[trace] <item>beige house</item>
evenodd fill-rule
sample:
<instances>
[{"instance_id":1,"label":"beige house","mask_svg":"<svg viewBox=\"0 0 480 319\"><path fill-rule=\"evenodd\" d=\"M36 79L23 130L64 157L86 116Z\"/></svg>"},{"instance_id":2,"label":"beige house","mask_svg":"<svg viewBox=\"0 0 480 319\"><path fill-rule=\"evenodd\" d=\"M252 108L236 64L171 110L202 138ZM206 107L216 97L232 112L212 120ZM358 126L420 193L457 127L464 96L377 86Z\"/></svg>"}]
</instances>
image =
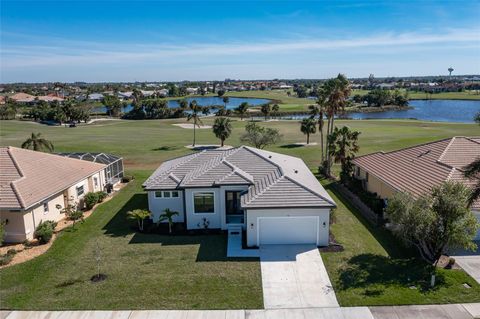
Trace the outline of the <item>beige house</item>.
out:
<instances>
[{"instance_id":1,"label":"beige house","mask_svg":"<svg viewBox=\"0 0 480 319\"><path fill-rule=\"evenodd\" d=\"M40 152L11 147L0 147L0 221L5 224L5 242L20 242L33 239L35 228L41 221L52 220L57 221L66 217L60 211L70 203L77 203L81 207L83 203L83 198L86 193L103 190L106 183L104 171L106 165Z\"/></svg>"},{"instance_id":2,"label":"beige house","mask_svg":"<svg viewBox=\"0 0 480 319\"><path fill-rule=\"evenodd\" d=\"M364 189L376 194L382 198L387 199L398 191L408 192L415 196L429 192L433 186L438 185L447 180L459 181L473 187L475 181L464 177L465 166L471 163L480 156L480 137L454 137L390 152L378 152L355 158L353 162L355 166L355 177L363 181ZM480 223L480 199L471 206ZM480 230L475 239L480 241Z\"/></svg>"}]
</instances>

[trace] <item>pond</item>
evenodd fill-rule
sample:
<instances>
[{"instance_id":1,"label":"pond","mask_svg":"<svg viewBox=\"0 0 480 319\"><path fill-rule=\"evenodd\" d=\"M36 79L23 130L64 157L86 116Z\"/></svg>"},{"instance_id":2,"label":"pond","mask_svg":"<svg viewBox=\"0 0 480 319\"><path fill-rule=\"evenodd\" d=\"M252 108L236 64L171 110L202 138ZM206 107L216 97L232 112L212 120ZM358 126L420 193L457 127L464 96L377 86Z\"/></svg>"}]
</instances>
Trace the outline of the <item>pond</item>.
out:
<instances>
[{"instance_id":1,"label":"pond","mask_svg":"<svg viewBox=\"0 0 480 319\"><path fill-rule=\"evenodd\" d=\"M480 101L462 100L410 100L409 104L412 108L407 110L378 112L370 113L362 113L358 112L352 113L348 113L346 116L353 119L413 119L430 121L445 122L472 123L474 122L473 118L477 112L480 112ZM307 117L307 115L299 115L297 116L286 116L281 118L290 119L301 119Z\"/></svg>"},{"instance_id":2,"label":"pond","mask_svg":"<svg viewBox=\"0 0 480 319\"><path fill-rule=\"evenodd\" d=\"M476 113L480 111L480 101L462 100L412 100L408 102L412 109L397 111L391 111L372 113L352 113L348 116L354 119L361 119L370 118L377 119L394 118L407 119L411 118L420 120L424 120L444 122L457 122L474 123L473 119Z\"/></svg>"},{"instance_id":3,"label":"pond","mask_svg":"<svg viewBox=\"0 0 480 319\"><path fill-rule=\"evenodd\" d=\"M246 102L252 106L257 106L271 102L272 101L268 99L254 98L249 98L229 97L229 101L226 106L227 109L234 109L238 107L241 103ZM223 97L191 97L185 98L189 103L193 100L195 100L199 106L213 106L224 105ZM181 99L176 100L168 100L168 108L175 108L179 107L179 102ZM94 109L94 112L106 112L106 108L103 106ZM123 112L128 112L133 108L130 104L121 111Z\"/></svg>"}]
</instances>

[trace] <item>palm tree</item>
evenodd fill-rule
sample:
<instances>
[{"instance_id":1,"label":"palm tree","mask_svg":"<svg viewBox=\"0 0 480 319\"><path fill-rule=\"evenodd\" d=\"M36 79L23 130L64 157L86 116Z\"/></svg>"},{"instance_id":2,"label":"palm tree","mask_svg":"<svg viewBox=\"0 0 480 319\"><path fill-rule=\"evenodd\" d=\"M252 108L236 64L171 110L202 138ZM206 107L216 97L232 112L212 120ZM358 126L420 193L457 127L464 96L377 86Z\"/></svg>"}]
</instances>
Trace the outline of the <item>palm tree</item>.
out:
<instances>
[{"instance_id":1,"label":"palm tree","mask_svg":"<svg viewBox=\"0 0 480 319\"><path fill-rule=\"evenodd\" d=\"M224 96L223 98L223 102L225 106L226 109L228 102L229 104L229 97L228 96Z\"/></svg>"},{"instance_id":2,"label":"palm tree","mask_svg":"<svg viewBox=\"0 0 480 319\"><path fill-rule=\"evenodd\" d=\"M340 129L336 126L334 130L327 138L328 148L329 155L334 159L335 163L341 163L342 172L341 173L341 178L350 177L352 170L352 166L351 162L354 158L359 149L358 141L358 137L361 133L357 131L351 131L348 127L344 126Z\"/></svg>"},{"instance_id":3,"label":"palm tree","mask_svg":"<svg viewBox=\"0 0 480 319\"><path fill-rule=\"evenodd\" d=\"M185 99L183 99L179 101L179 107L183 110L185 110L188 106L188 101Z\"/></svg>"},{"instance_id":4,"label":"palm tree","mask_svg":"<svg viewBox=\"0 0 480 319\"><path fill-rule=\"evenodd\" d=\"M235 110L236 113L240 115L241 120L243 120L243 118L248 111L249 106L247 102L242 102Z\"/></svg>"},{"instance_id":5,"label":"palm tree","mask_svg":"<svg viewBox=\"0 0 480 319\"><path fill-rule=\"evenodd\" d=\"M231 121L229 118L221 117L215 119L212 129L216 137L220 139L221 141L221 147L225 146L224 145L224 141L231 135L232 129Z\"/></svg>"},{"instance_id":6,"label":"palm tree","mask_svg":"<svg viewBox=\"0 0 480 319\"><path fill-rule=\"evenodd\" d=\"M277 116L280 109L279 105L278 104L274 104L272 107L272 112L275 117Z\"/></svg>"},{"instance_id":7,"label":"palm tree","mask_svg":"<svg viewBox=\"0 0 480 319\"><path fill-rule=\"evenodd\" d=\"M191 110L191 114L190 112L187 117L187 121L189 121L193 119L194 123L193 124L193 142L192 146L195 147L196 139L196 126L200 127L200 125L203 125L198 113L200 111L200 107L195 100L192 100L189 106Z\"/></svg>"},{"instance_id":8,"label":"palm tree","mask_svg":"<svg viewBox=\"0 0 480 319\"><path fill-rule=\"evenodd\" d=\"M169 234L173 233L172 232L173 221L173 217L179 215L179 213L175 211L172 211L168 208L164 210L163 214L160 215L159 222L166 220L168 221L169 230Z\"/></svg>"},{"instance_id":9,"label":"palm tree","mask_svg":"<svg viewBox=\"0 0 480 319\"><path fill-rule=\"evenodd\" d=\"M327 140L332 133L333 133L334 129L334 122L335 116L344 111L347 101L349 95L351 91L350 85L348 80L343 74L339 74L336 78L330 79L325 82L321 91L321 96L325 96L325 111L327 118ZM331 167L332 163L331 156L332 152L328 148L326 154L327 156L327 164L326 171L327 175L330 175ZM330 147L327 142L327 148Z\"/></svg>"},{"instance_id":10,"label":"palm tree","mask_svg":"<svg viewBox=\"0 0 480 319\"><path fill-rule=\"evenodd\" d=\"M264 115L265 117L265 121L267 120L267 116L270 114L271 110L271 105L267 103L268 104L265 104L261 105L261 111Z\"/></svg>"},{"instance_id":11,"label":"palm tree","mask_svg":"<svg viewBox=\"0 0 480 319\"><path fill-rule=\"evenodd\" d=\"M132 220L136 220L140 231L143 231L144 227L144 220L149 217L150 217L150 213L148 210L136 209L135 210L127 212L127 219Z\"/></svg>"},{"instance_id":12,"label":"palm tree","mask_svg":"<svg viewBox=\"0 0 480 319\"><path fill-rule=\"evenodd\" d=\"M31 135L26 141L22 143L21 147L25 149L29 149L31 148L35 151L39 151L46 150L50 152L51 152L55 149L54 148L53 144L49 141L41 137L41 133L31 133Z\"/></svg>"},{"instance_id":13,"label":"palm tree","mask_svg":"<svg viewBox=\"0 0 480 319\"><path fill-rule=\"evenodd\" d=\"M301 132L307 136L307 145L309 144L309 140L310 134L314 134L316 131L316 124L314 119L308 118L306 118L301 121L301 126L300 128Z\"/></svg>"}]
</instances>

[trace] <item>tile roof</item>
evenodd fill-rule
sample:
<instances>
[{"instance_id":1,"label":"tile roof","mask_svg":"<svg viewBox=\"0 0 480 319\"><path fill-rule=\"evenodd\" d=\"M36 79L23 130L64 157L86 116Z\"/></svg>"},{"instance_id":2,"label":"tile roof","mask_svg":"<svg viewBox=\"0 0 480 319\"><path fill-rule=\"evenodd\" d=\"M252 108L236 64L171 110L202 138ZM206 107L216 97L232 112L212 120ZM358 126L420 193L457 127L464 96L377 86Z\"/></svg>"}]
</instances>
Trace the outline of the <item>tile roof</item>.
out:
<instances>
[{"instance_id":1,"label":"tile roof","mask_svg":"<svg viewBox=\"0 0 480 319\"><path fill-rule=\"evenodd\" d=\"M147 180L143 185L146 190L204 187L214 187L222 185L248 185L248 191L241 198L242 208L293 207L332 207L336 204L301 159L294 157L244 146L227 150L207 150L170 160L163 163Z\"/></svg>"},{"instance_id":2,"label":"tile roof","mask_svg":"<svg viewBox=\"0 0 480 319\"><path fill-rule=\"evenodd\" d=\"M464 183L469 186L473 186L475 182L464 177L463 176L464 167L473 162L476 158L480 157L480 138L474 137L453 137L386 153L382 152L373 153L355 158L353 163L378 178L398 191L405 191L417 196L429 192L433 186L438 185L447 180L455 180ZM473 203L473 208L480 209L480 200Z\"/></svg>"},{"instance_id":3,"label":"tile roof","mask_svg":"<svg viewBox=\"0 0 480 319\"><path fill-rule=\"evenodd\" d=\"M28 209L33 205L49 197L62 191L89 176L105 168L106 165L68 158L57 155L29 150L12 147L0 147L0 208L13 209Z\"/></svg>"}]
</instances>

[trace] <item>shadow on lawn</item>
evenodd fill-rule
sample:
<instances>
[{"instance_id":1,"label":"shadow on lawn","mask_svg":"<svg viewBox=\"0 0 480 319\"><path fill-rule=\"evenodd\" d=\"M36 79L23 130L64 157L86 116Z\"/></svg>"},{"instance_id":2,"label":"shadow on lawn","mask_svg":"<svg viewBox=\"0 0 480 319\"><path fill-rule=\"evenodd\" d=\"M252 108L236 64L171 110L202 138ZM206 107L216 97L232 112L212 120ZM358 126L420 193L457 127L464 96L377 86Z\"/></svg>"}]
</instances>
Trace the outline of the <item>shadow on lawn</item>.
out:
<instances>
[{"instance_id":1,"label":"shadow on lawn","mask_svg":"<svg viewBox=\"0 0 480 319\"><path fill-rule=\"evenodd\" d=\"M105 235L113 237L124 237L130 234L135 233L135 229L131 227L132 223L127 220L127 212L136 209L148 209L148 202L146 193L135 193L104 227Z\"/></svg>"},{"instance_id":2,"label":"shadow on lawn","mask_svg":"<svg viewBox=\"0 0 480 319\"><path fill-rule=\"evenodd\" d=\"M297 144L287 144L279 146L282 148L286 148L289 149L302 147L305 145Z\"/></svg>"},{"instance_id":3,"label":"shadow on lawn","mask_svg":"<svg viewBox=\"0 0 480 319\"><path fill-rule=\"evenodd\" d=\"M437 273L436 286L432 289L429 282L432 269L429 265L415 258L394 259L384 256L373 254L360 254L348 259L347 266L340 274L340 289L345 290L351 288L367 288L372 285L398 285L406 287L414 286L418 289L423 292L434 290L444 286L446 284L444 275L441 273ZM380 290L371 290L367 289L365 295L377 295L383 292Z\"/></svg>"}]
</instances>

